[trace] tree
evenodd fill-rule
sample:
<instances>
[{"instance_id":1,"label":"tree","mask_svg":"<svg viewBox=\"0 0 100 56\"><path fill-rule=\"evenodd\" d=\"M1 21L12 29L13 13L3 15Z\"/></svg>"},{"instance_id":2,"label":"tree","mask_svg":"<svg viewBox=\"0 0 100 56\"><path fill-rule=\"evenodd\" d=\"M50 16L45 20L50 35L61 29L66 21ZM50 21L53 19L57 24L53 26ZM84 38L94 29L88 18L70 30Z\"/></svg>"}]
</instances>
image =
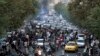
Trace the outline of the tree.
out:
<instances>
[{"instance_id":1,"label":"tree","mask_svg":"<svg viewBox=\"0 0 100 56\"><path fill-rule=\"evenodd\" d=\"M72 15L71 19L76 23L78 24L76 25L80 25L79 26L84 28L90 30L90 32L94 33L97 37L100 36L100 0L75 0L75 1L69 4L69 9L71 17Z\"/></svg>"},{"instance_id":2,"label":"tree","mask_svg":"<svg viewBox=\"0 0 100 56\"><path fill-rule=\"evenodd\" d=\"M65 16L68 16L70 13L71 18L70 16L71 23L72 22L77 25L81 28L84 28L88 30L92 33L96 35L98 38L100 35L100 0L74 0L74 1L68 4L68 7L63 5L64 4L59 3L55 6L55 10L59 13ZM69 12L67 12L67 8L66 10L67 7Z\"/></svg>"},{"instance_id":3,"label":"tree","mask_svg":"<svg viewBox=\"0 0 100 56\"><path fill-rule=\"evenodd\" d=\"M12 30L19 28L22 24L23 26L23 21L25 20L24 16L25 17L30 14L34 14L35 15L37 11L38 7L38 1L36 0L0 0L0 34L7 30L7 29Z\"/></svg>"},{"instance_id":4,"label":"tree","mask_svg":"<svg viewBox=\"0 0 100 56\"><path fill-rule=\"evenodd\" d=\"M87 29L88 28L94 33L98 36L100 36L100 7L98 6L94 7L94 8L90 10L90 15L86 18L89 20L86 21L87 23L83 25L87 25Z\"/></svg>"}]
</instances>

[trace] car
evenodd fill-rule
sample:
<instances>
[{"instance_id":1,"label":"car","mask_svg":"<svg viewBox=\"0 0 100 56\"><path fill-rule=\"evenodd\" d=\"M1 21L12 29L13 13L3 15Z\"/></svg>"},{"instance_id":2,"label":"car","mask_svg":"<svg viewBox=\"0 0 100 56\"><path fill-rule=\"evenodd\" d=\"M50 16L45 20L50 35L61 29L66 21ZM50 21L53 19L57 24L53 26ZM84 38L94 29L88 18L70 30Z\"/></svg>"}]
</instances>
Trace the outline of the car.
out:
<instances>
[{"instance_id":1,"label":"car","mask_svg":"<svg viewBox=\"0 0 100 56\"><path fill-rule=\"evenodd\" d=\"M78 40L79 38L83 38L86 39L85 34L84 34L81 33L77 35Z\"/></svg>"},{"instance_id":2,"label":"car","mask_svg":"<svg viewBox=\"0 0 100 56\"><path fill-rule=\"evenodd\" d=\"M44 44L44 39L43 38L39 38L37 39L35 44L38 46L42 46L43 48Z\"/></svg>"},{"instance_id":3,"label":"car","mask_svg":"<svg viewBox=\"0 0 100 56\"><path fill-rule=\"evenodd\" d=\"M1 38L0 41L0 46L5 45L6 44L5 40L7 39L5 38Z\"/></svg>"},{"instance_id":4,"label":"car","mask_svg":"<svg viewBox=\"0 0 100 56\"><path fill-rule=\"evenodd\" d=\"M40 25L36 25L36 28L40 28Z\"/></svg>"},{"instance_id":5,"label":"car","mask_svg":"<svg viewBox=\"0 0 100 56\"><path fill-rule=\"evenodd\" d=\"M45 27L46 26L47 27L51 27L49 26L51 25L46 23L42 25Z\"/></svg>"},{"instance_id":6,"label":"car","mask_svg":"<svg viewBox=\"0 0 100 56\"><path fill-rule=\"evenodd\" d=\"M31 22L35 23L39 23L38 22L37 20L35 20Z\"/></svg>"},{"instance_id":7,"label":"car","mask_svg":"<svg viewBox=\"0 0 100 56\"><path fill-rule=\"evenodd\" d=\"M64 52L69 51L74 51L74 52L78 51L78 46L76 42L74 41L69 41L65 46L64 50L66 51Z\"/></svg>"},{"instance_id":8,"label":"car","mask_svg":"<svg viewBox=\"0 0 100 56\"><path fill-rule=\"evenodd\" d=\"M45 23L45 21L38 21L37 25L41 25Z\"/></svg>"},{"instance_id":9,"label":"car","mask_svg":"<svg viewBox=\"0 0 100 56\"><path fill-rule=\"evenodd\" d=\"M77 43L78 47L85 47L85 39L83 38L79 38L78 40L77 38Z\"/></svg>"}]
</instances>

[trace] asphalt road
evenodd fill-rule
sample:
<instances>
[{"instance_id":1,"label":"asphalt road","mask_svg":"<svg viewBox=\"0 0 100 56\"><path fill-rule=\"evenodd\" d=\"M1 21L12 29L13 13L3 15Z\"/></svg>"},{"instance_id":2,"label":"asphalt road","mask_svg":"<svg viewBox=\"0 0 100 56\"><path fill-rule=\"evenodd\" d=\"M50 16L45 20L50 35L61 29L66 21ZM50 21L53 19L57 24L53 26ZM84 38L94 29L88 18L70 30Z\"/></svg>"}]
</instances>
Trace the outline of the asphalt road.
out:
<instances>
[{"instance_id":1,"label":"asphalt road","mask_svg":"<svg viewBox=\"0 0 100 56\"><path fill-rule=\"evenodd\" d=\"M65 56L77 56L77 53L81 52L79 53L83 53L84 48L80 48L79 47L78 52L70 52L65 52ZM61 56L62 52L60 52L64 49L60 49L56 52L56 56Z\"/></svg>"}]
</instances>

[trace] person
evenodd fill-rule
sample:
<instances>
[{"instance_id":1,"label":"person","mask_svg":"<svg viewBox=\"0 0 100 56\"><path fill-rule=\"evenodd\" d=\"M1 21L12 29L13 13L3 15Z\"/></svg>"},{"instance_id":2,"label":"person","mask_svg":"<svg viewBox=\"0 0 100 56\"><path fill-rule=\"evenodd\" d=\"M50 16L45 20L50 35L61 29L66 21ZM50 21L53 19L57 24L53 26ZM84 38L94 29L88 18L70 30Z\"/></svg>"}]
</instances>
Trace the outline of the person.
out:
<instances>
[{"instance_id":1,"label":"person","mask_svg":"<svg viewBox=\"0 0 100 56\"><path fill-rule=\"evenodd\" d=\"M49 31L46 32L47 36L47 41L48 41L51 34Z\"/></svg>"},{"instance_id":2,"label":"person","mask_svg":"<svg viewBox=\"0 0 100 56\"><path fill-rule=\"evenodd\" d=\"M6 42L1 45L2 47L1 46L2 50L2 54L4 55L8 54L6 52L7 48L6 50L7 45L6 47Z\"/></svg>"},{"instance_id":3,"label":"person","mask_svg":"<svg viewBox=\"0 0 100 56\"><path fill-rule=\"evenodd\" d=\"M79 31L75 31L75 37L77 40L78 36L77 38L78 32Z\"/></svg>"},{"instance_id":4,"label":"person","mask_svg":"<svg viewBox=\"0 0 100 56\"><path fill-rule=\"evenodd\" d=\"M37 56L38 56L38 49L36 47L34 55Z\"/></svg>"},{"instance_id":5,"label":"person","mask_svg":"<svg viewBox=\"0 0 100 56\"><path fill-rule=\"evenodd\" d=\"M34 39L32 31L29 35L29 41L30 39L29 43L29 46L32 46L33 42L33 37Z\"/></svg>"},{"instance_id":6,"label":"person","mask_svg":"<svg viewBox=\"0 0 100 56\"><path fill-rule=\"evenodd\" d=\"M54 43L50 44L49 44L52 51L53 53L57 50L54 48L56 48L54 44Z\"/></svg>"},{"instance_id":7,"label":"person","mask_svg":"<svg viewBox=\"0 0 100 56\"><path fill-rule=\"evenodd\" d=\"M42 50L40 46L38 46L37 48L36 46L35 52L35 56L42 56Z\"/></svg>"},{"instance_id":8,"label":"person","mask_svg":"<svg viewBox=\"0 0 100 56\"><path fill-rule=\"evenodd\" d=\"M42 55L42 51L40 50L38 50L38 55L41 56Z\"/></svg>"},{"instance_id":9,"label":"person","mask_svg":"<svg viewBox=\"0 0 100 56\"><path fill-rule=\"evenodd\" d=\"M100 48L100 40L98 44L99 50Z\"/></svg>"},{"instance_id":10,"label":"person","mask_svg":"<svg viewBox=\"0 0 100 56\"><path fill-rule=\"evenodd\" d=\"M51 55L51 51L50 47L47 47L47 55Z\"/></svg>"},{"instance_id":11,"label":"person","mask_svg":"<svg viewBox=\"0 0 100 56\"><path fill-rule=\"evenodd\" d=\"M0 49L0 56L6 56L6 55L3 49L1 47Z\"/></svg>"},{"instance_id":12,"label":"person","mask_svg":"<svg viewBox=\"0 0 100 56\"><path fill-rule=\"evenodd\" d=\"M93 48L90 48L89 51L90 51L89 55L93 56Z\"/></svg>"},{"instance_id":13,"label":"person","mask_svg":"<svg viewBox=\"0 0 100 56\"><path fill-rule=\"evenodd\" d=\"M29 45L29 35L26 35L24 39L24 42L25 52L27 56L29 53L28 49Z\"/></svg>"},{"instance_id":14,"label":"person","mask_svg":"<svg viewBox=\"0 0 100 56\"><path fill-rule=\"evenodd\" d=\"M92 48L95 44L95 40L92 40L92 41L90 45Z\"/></svg>"},{"instance_id":15,"label":"person","mask_svg":"<svg viewBox=\"0 0 100 56\"><path fill-rule=\"evenodd\" d=\"M58 50L59 46L59 40L57 38L56 43L56 50Z\"/></svg>"},{"instance_id":16,"label":"person","mask_svg":"<svg viewBox=\"0 0 100 56\"><path fill-rule=\"evenodd\" d=\"M10 54L11 50L10 51L10 46L9 42L6 42L6 49L8 56Z\"/></svg>"},{"instance_id":17,"label":"person","mask_svg":"<svg viewBox=\"0 0 100 56\"><path fill-rule=\"evenodd\" d=\"M24 39L24 43L25 47L28 47L29 45L29 35L26 35Z\"/></svg>"},{"instance_id":18,"label":"person","mask_svg":"<svg viewBox=\"0 0 100 56\"><path fill-rule=\"evenodd\" d=\"M6 49L8 55L9 53L10 55L10 47L12 40L11 35L8 35L6 39L6 45L7 51Z\"/></svg>"}]
</instances>

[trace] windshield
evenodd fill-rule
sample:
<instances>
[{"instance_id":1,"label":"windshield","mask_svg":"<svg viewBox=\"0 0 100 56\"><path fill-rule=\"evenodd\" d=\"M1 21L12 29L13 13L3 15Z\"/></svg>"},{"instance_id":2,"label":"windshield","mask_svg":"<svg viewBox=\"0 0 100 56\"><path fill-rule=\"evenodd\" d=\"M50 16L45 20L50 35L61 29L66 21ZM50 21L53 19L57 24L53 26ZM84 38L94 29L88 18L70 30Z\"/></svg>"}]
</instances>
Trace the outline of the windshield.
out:
<instances>
[{"instance_id":1,"label":"windshield","mask_svg":"<svg viewBox=\"0 0 100 56\"><path fill-rule=\"evenodd\" d=\"M84 37L84 35L79 35L79 37Z\"/></svg>"},{"instance_id":2,"label":"windshield","mask_svg":"<svg viewBox=\"0 0 100 56\"><path fill-rule=\"evenodd\" d=\"M43 39L38 39L37 41L42 43L43 41Z\"/></svg>"},{"instance_id":3,"label":"windshield","mask_svg":"<svg viewBox=\"0 0 100 56\"><path fill-rule=\"evenodd\" d=\"M78 40L78 42L84 42L84 40Z\"/></svg>"},{"instance_id":4,"label":"windshield","mask_svg":"<svg viewBox=\"0 0 100 56\"><path fill-rule=\"evenodd\" d=\"M73 45L77 45L74 43L69 43L66 45L72 46Z\"/></svg>"}]
</instances>

